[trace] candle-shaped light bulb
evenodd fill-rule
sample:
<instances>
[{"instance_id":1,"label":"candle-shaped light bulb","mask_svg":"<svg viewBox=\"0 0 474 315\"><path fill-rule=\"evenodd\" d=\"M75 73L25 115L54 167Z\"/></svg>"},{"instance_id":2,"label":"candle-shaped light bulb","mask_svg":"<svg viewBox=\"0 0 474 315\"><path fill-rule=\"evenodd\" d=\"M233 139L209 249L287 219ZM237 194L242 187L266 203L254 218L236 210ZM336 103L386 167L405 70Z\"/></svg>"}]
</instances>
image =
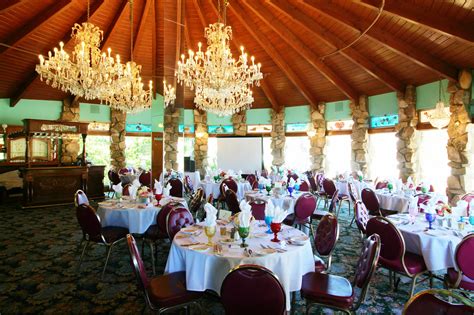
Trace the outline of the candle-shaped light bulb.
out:
<instances>
[{"instance_id":1,"label":"candle-shaped light bulb","mask_svg":"<svg viewBox=\"0 0 474 315\"><path fill-rule=\"evenodd\" d=\"M42 65L43 67L44 63L44 58L40 53L39 57L40 61L40 65Z\"/></svg>"},{"instance_id":2,"label":"candle-shaped light bulb","mask_svg":"<svg viewBox=\"0 0 474 315\"><path fill-rule=\"evenodd\" d=\"M252 65L254 65L255 57L253 56L251 56Z\"/></svg>"},{"instance_id":3,"label":"candle-shaped light bulb","mask_svg":"<svg viewBox=\"0 0 474 315\"><path fill-rule=\"evenodd\" d=\"M199 53L201 50L202 44L200 41L198 44Z\"/></svg>"},{"instance_id":4,"label":"candle-shaped light bulb","mask_svg":"<svg viewBox=\"0 0 474 315\"><path fill-rule=\"evenodd\" d=\"M110 46L107 50L108 54L109 59L111 54L111 49Z\"/></svg>"}]
</instances>

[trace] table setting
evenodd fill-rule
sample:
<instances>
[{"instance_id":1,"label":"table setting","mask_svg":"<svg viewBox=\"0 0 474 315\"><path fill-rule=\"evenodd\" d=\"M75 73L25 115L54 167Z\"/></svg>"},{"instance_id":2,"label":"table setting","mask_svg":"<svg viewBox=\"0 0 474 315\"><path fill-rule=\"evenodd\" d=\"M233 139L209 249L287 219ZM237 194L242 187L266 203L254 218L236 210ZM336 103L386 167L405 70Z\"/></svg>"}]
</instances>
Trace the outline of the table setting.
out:
<instances>
[{"instance_id":1,"label":"table setting","mask_svg":"<svg viewBox=\"0 0 474 315\"><path fill-rule=\"evenodd\" d=\"M212 194L214 199L218 199L221 193L220 188L221 181L225 177L220 177L220 176L212 178L210 175L206 175L204 180L202 180L197 186L203 189L206 196ZM237 184L238 189L237 190L237 197L239 201L243 199L246 191L252 190L251 186L249 182L242 178L234 178Z\"/></svg>"}]
</instances>

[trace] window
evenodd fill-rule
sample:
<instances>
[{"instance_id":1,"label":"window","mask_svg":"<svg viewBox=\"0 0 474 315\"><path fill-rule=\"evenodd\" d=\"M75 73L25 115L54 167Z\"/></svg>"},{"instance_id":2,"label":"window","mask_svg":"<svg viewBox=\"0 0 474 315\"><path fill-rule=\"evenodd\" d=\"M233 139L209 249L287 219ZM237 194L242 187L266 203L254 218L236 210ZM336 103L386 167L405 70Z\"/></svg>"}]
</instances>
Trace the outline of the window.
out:
<instances>
[{"instance_id":1,"label":"window","mask_svg":"<svg viewBox=\"0 0 474 315\"><path fill-rule=\"evenodd\" d=\"M374 180L377 179L383 180L399 179L399 174L397 156L397 142L398 138L396 137L394 132L386 132L384 133L369 134L368 153L369 157L368 166L368 177Z\"/></svg>"},{"instance_id":2,"label":"window","mask_svg":"<svg viewBox=\"0 0 474 315\"><path fill-rule=\"evenodd\" d=\"M212 170L217 170L218 166L217 165L217 138L215 137L209 137L208 140L208 168Z\"/></svg>"},{"instance_id":3,"label":"window","mask_svg":"<svg viewBox=\"0 0 474 315\"><path fill-rule=\"evenodd\" d=\"M179 137L178 140L178 157L177 155L178 163L178 169L180 172L184 172L184 158L187 157L191 157L191 159L194 159L194 138L188 137Z\"/></svg>"},{"instance_id":4,"label":"window","mask_svg":"<svg viewBox=\"0 0 474 315\"><path fill-rule=\"evenodd\" d=\"M448 163L447 151L446 147L448 139L447 129L440 130L434 129L432 130L422 130L417 133L418 143L418 154L419 158L418 169L418 181L422 181L428 184L432 184L436 192L445 193L447 185L447 179L450 174L450 170Z\"/></svg>"},{"instance_id":5,"label":"window","mask_svg":"<svg viewBox=\"0 0 474 315\"><path fill-rule=\"evenodd\" d=\"M109 182L107 174L110 168L110 136L103 136L89 135L86 139L86 146L87 160L91 162L94 165L105 165L104 172L104 184L108 186ZM82 144L82 141L78 142ZM82 152L82 149L78 152Z\"/></svg>"},{"instance_id":6,"label":"window","mask_svg":"<svg viewBox=\"0 0 474 315\"><path fill-rule=\"evenodd\" d=\"M310 157L309 153L310 147L310 142L309 138L305 136L306 137L286 137L285 146L285 164L286 168L299 171L300 172L304 172L310 169Z\"/></svg>"},{"instance_id":7,"label":"window","mask_svg":"<svg viewBox=\"0 0 474 315\"><path fill-rule=\"evenodd\" d=\"M125 153L127 166L136 168L140 167L147 170L151 168L151 137L138 137L126 136L125 140L126 144Z\"/></svg>"},{"instance_id":8,"label":"window","mask_svg":"<svg viewBox=\"0 0 474 315\"><path fill-rule=\"evenodd\" d=\"M264 168L268 171L272 170L271 169L272 164L273 160L271 145L271 137L263 137L263 156Z\"/></svg>"},{"instance_id":9,"label":"window","mask_svg":"<svg viewBox=\"0 0 474 315\"><path fill-rule=\"evenodd\" d=\"M391 127L397 125L399 120L398 115L399 114L397 114L393 115L375 116L370 118L370 128L376 128Z\"/></svg>"},{"instance_id":10,"label":"window","mask_svg":"<svg viewBox=\"0 0 474 315\"><path fill-rule=\"evenodd\" d=\"M469 163L466 168L465 185L466 192L470 192L474 191L474 124L469 124L467 128L468 136L468 143L466 148L467 154L469 158Z\"/></svg>"},{"instance_id":11,"label":"window","mask_svg":"<svg viewBox=\"0 0 474 315\"><path fill-rule=\"evenodd\" d=\"M326 137L325 160L325 164L326 176L331 178L334 177L338 174L342 174L351 171L351 135L333 135Z\"/></svg>"}]
</instances>

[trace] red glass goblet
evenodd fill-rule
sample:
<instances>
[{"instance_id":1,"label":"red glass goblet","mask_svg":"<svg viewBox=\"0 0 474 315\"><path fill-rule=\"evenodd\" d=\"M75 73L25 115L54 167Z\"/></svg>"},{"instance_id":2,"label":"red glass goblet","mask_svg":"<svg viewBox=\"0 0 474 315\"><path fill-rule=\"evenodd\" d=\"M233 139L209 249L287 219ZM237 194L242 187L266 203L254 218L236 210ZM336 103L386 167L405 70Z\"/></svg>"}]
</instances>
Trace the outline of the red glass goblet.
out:
<instances>
[{"instance_id":1,"label":"red glass goblet","mask_svg":"<svg viewBox=\"0 0 474 315\"><path fill-rule=\"evenodd\" d=\"M277 233L281 231L281 222L279 223L274 223L272 222L270 226L271 229L274 234L274 238L270 241L275 242L280 242L280 241L277 236Z\"/></svg>"},{"instance_id":2,"label":"red glass goblet","mask_svg":"<svg viewBox=\"0 0 474 315\"><path fill-rule=\"evenodd\" d=\"M162 198L162 194L155 194L155 199L159 202Z\"/></svg>"}]
</instances>

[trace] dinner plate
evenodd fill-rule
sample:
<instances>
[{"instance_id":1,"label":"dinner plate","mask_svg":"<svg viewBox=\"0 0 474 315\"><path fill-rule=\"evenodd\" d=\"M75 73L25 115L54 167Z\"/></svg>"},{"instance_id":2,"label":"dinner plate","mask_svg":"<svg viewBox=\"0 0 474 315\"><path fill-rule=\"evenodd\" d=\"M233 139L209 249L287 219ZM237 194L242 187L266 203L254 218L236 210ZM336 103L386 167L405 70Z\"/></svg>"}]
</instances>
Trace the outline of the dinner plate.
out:
<instances>
[{"instance_id":1,"label":"dinner plate","mask_svg":"<svg viewBox=\"0 0 474 315\"><path fill-rule=\"evenodd\" d=\"M227 239L223 239L219 240L220 243L225 244L232 244L236 241L235 240L230 238L225 238Z\"/></svg>"},{"instance_id":2,"label":"dinner plate","mask_svg":"<svg viewBox=\"0 0 474 315\"><path fill-rule=\"evenodd\" d=\"M190 227L186 227L181 229L180 232L184 233L185 234L192 234L196 233L199 229L199 228L192 226Z\"/></svg>"},{"instance_id":3,"label":"dinner plate","mask_svg":"<svg viewBox=\"0 0 474 315\"><path fill-rule=\"evenodd\" d=\"M298 236L292 237L288 239L289 243L294 245L303 246L308 239L309 239L308 236L304 235L300 235L302 236Z\"/></svg>"},{"instance_id":4,"label":"dinner plate","mask_svg":"<svg viewBox=\"0 0 474 315\"><path fill-rule=\"evenodd\" d=\"M428 230L426 231L425 232L425 233L431 236L444 236L448 235L448 233L444 231L438 230Z\"/></svg>"},{"instance_id":5,"label":"dinner plate","mask_svg":"<svg viewBox=\"0 0 474 315\"><path fill-rule=\"evenodd\" d=\"M198 245L193 245L189 246L190 249L200 252L206 252L210 247L204 244L196 244Z\"/></svg>"},{"instance_id":6,"label":"dinner plate","mask_svg":"<svg viewBox=\"0 0 474 315\"><path fill-rule=\"evenodd\" d=\"M264 256L270 254L276 253L277 251L275 249L271 248L264 248L266 249L262 249L256 250L252 253L259 256Z\"/></svg>"}]
</instances>

